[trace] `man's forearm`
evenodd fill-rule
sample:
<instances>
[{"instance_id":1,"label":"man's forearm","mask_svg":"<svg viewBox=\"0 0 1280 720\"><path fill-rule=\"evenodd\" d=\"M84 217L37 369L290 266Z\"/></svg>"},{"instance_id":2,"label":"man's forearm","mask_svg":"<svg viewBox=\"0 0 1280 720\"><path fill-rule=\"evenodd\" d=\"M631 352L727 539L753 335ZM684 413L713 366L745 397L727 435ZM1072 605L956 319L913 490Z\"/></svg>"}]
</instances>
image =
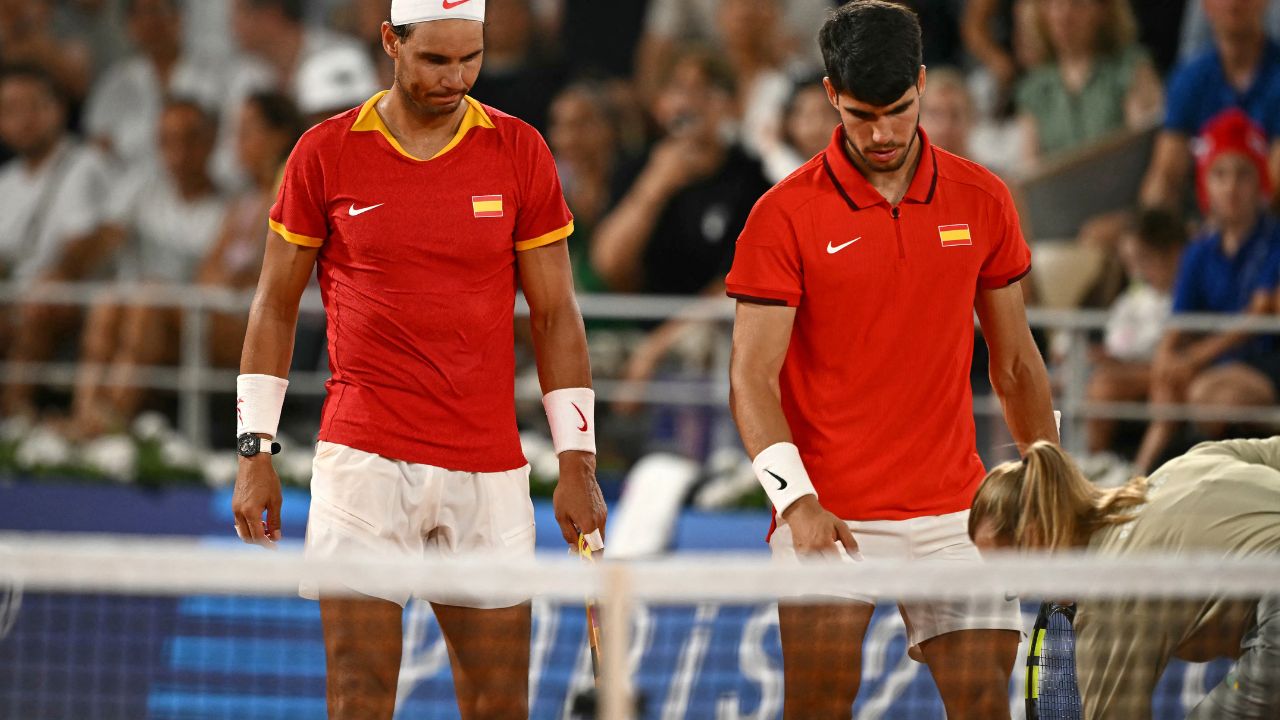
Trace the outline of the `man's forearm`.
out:
<instances>
[{"instance_id":1,"label":"man's forearm","mask_svg":"<svg viewBox=\"0 0 1280 720\"><path fill-rule=\"evenodd\" d=\"M544 394L559 389L577 387L591 387L591 371L584 326L581 314L574 298L570 296L555 307L533 312L531 319L531 326L540 385Z\"/></svg>"},{"instance_id":2,"label":"man's forearm","mask_svg":"<svg viewBox=\"0 0 1280 720\"><path fill-rule=\"evenodd\" d=\"M642 175L633 188L602 221L592 241L591 263L594 269L612 289L623 291L631 290L644 248L670 195L655 183L648 180Z\"/></svg>"},{"instance_id":3,"label":"man's forearm","mask_svg":"<svg viewBox=\"0 0 1280 720\"><path fill-rule=\"evenodd\" d=\"M290 309L264 303L259 297L255 297L251 309L242 355L240 370L241 374L261 374L286 378L291 362L298 315L297 307Z\"/></svg>"},{"instance_id":4,"label":"man's forearm","mask_svg":"<svg viewBox=\"0 0 1280 720\"><path fill-rule=\"evenodd\" d=\"M1014 364L1006 373L992 373L993 388L1000 400L1007 425L1021 452L1025 450L1038 439L1059 442L1059 435L1053 419L1052 402L1047 373L1038 354Z\"/></svg>"},{"instance_id":5,"label":"man's forearm","mask_svg":"<svg viewBox=\"0 0 1280 720\"><path fill-rule=\"evenodd\" d=\"M777 382L769 383L757 379L741 380L735 379L731 384L730 403L733 415L748 456L753 458L766 448L780 442L792 442L792 436L781 406Z\"/></svg>"}]
</instances>

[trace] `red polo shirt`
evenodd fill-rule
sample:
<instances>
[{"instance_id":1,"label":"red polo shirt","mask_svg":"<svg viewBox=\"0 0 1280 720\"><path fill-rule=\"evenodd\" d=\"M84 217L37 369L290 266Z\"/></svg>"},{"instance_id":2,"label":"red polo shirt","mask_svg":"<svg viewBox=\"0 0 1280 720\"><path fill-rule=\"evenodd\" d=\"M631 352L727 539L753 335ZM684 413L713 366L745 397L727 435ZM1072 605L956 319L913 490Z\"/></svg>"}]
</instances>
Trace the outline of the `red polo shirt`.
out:
<instances>
[{"instance_id":1,"label":"red polo shirt","mask_svg":"<svg viewBox=\"0 0 1280 720\"><path fill-rule=\"evenodd\" d=\"M277 200L270 213L270 226L290 243L320 248L317 261L320 289L328 321L330 378L318 438L398 460L472 472L504 472L525 464L515 420L513 318L519 253L568 238L573 227L550 152L535 128L468 97L466 114L453 140L432 158L414 158L398 143L375 110L381 92L362 106L318 124L301 138L287 164Z\"/></svg>"},{"instance_id":2,"label":"red polo shirt","mask_svg":"<svg viewBox=\"0 0 1280 720\"><path fill-rule=\"evenodd\" d=\"M769 191L757 203L739 240L727 285L729 295L742 300L795 306L795 323L780 378L782 408L823 506L845 520L904 519L966 510L985 471L976 450L969 374L973 348L973 309L977 291L1008 286L1030 271L1030 255L1007 187L981 166L931 146L923 130L919 131L920 160L904 200L894 208L868 182L845 154L843 128L837 128L827 149Z\"/></svg>"}]
</instances>

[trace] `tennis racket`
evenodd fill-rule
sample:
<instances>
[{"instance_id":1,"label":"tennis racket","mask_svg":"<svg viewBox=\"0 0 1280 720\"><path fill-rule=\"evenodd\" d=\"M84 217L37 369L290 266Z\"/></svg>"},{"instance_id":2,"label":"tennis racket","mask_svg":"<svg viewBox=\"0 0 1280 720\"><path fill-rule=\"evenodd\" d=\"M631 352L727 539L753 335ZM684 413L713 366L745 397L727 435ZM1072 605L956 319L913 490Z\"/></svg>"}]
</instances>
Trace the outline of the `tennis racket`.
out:
<instances>
[{"instance_id":1,"label":"tennis racket","mask_svg":"<svg viewBox=\"0 0 1280 720\"><path fill-rule=\"evenodd\" d=\"M1076 678L1073 623L1076 611L1075 604L1045 602L1041 605L1030 640L1026 664L1026 683L1025 687L1026 717L1030 720L1078 720L1083 717L1082 707Z\"/></svg>"},{"instance_id":2,"label":"tennis racket","mask_svg":"<svg viewBox=\"0 0 1280 720\"><path fill-rule=\"evenodd\" d=\"M587 632L590 649L593 675L597 688L600 682L600 649L598 616L594 600L588 596L584 602L587 624ZM580 558L589 563L594 563L593 552L587 537L580 533L577 542L578 553Z\"/></svg>"}]
</instances>

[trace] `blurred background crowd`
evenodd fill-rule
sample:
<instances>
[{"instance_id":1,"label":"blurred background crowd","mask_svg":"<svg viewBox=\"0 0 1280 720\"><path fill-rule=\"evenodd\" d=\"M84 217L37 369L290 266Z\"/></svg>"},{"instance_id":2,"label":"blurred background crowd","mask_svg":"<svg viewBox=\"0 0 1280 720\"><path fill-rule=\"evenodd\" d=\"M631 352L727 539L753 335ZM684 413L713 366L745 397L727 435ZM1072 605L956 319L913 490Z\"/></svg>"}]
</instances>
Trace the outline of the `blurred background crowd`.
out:
<instances>
[{"instance_id":1,"label":"blurred background crowd","mask_svg":"<svg viewBox=\"0 0 1280 720\"><path fill-rule=\"evenodd\" d=\"M0 0L0 362L0 467L8 474L70 473L136 479L150 458L164 476L226 481L235 473L232 454L201 455L201 449L230 447L233 378L279 171L297 137L313 123L362 103L393 80L379 34L390 0ZM1099 321L1035 327L1060 392L1083 408L1188 406L1222 411L1194 422L1155 413L1086 413L1076 440L1088 472L1104 481L1144 470L1199 438L1275 431L1255 410L1276 406L1280 354L1268 333L1169 324L1176 314L1274 317L1280 302L1280 235L1273 184L1280 167L1280 0L904 0L921 18L928 76L921 123L936 146L984 164L1007 180L1019 201L1036 268L1023 286L1031 307L1106 312ZM756 198L828 144L839 118L827 101L816 34L833 0L489 0L484 65L472 96L537 126L554 153L576 226L570 245L601 394L602 471L664 486L677 503L699 484L698 502L711 506L738 503L756 487L722 403L729 323L681 316L673 309L721 297L737 236ZM323 318L309 313L301 324L293 369L300 373L325 371ZM316 430L319 395L291 392L283 428L303 451ZM686 299L647 319L592 309L608 293ZM532 371L516 381L530 405L525 443L536 473L548 457ZM986 459L1010 454L997 419L978 418ZM209 397L200 422L181 424L181 383ZM973 372L976 397L990 398L981 351ZM309 456L301 455L283 473L305 482ZM222 291L238 301L186 311ZM708 401L681 390L701 381Z\"/></svg>"}]
</instances>

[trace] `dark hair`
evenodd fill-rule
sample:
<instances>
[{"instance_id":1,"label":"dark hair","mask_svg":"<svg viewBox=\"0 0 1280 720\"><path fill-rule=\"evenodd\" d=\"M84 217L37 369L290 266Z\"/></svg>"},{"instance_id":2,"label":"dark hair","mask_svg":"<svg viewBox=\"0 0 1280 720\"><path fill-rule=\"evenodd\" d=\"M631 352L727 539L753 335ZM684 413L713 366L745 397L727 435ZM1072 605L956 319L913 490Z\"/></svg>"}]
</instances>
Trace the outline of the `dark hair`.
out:
<instances>
[{"instance_id":1,"label":"dark hair","mask_svg":"<svg viewBox=\"0 0 1280 720\"><path fill-rule=\"evenodd\" d=\"M67 103L67 98L61 86L51 73L43 66L31 63L18 63L0 67L0 83L12 80L27 80L41 85L57 103L65 107Z\"/></svg>"},{"instance_id":2,"label":"dark hair","mask_svg":"<svg viewBox=\"0 0 1280 720\"><path fill-rule=\"evenodd\" d=\"M827 74L837 91L849 93L859 101L877 106L889 105L897 100L916 83L922 63L921 29L916 15L904 6L884 0L855 0L831 12L820 30L819 41Z\"/></svg>"},{"instance_id":3,"label":"dark hair","mask_svg":"<svg viewBox=\"0 0 1280 720\"><path fill-rule=\"evenodd\" d=\"M1141 244L1153 250L1163 253L1178 252L1188 241L1186 225L1176 214L1161 208L1149 208L1141 211L1136 218L1133 228L1133 232Z\"/></svg>"},{"instance_id":4,"label":"dark hair","mask_svg":"<svg viewBox=\"0 0 1280 720\"><path fill-rule=\"evenodd\" d=\"M394 35L401 41L405 41L409 36L416 23L409 23L411 24L392 25L391 28Z\"/></svg>"},{"instance_id":5,"label":"dark hair","mask_svg":"<svg viewBox=\"0 0 1280 720\"><path fill-rule=\"evenodd\" d=\"M172 109L185 109L190 110L197 114L203 129L211 135L216 135L218 126L218 119L214 113L193 98L181 96L168 96L163 103L166 111Z\"/></svg>"},{"instance_id":6,"label":"dark hair","mask_svg":"<svg viewBox=\"0 0 1280 720\"><path fill-rule=\"evenodd\" d=\"M255 8L276 8L286 17L295 22L302 22L305 18L305 0L248 0L249 4Z\"/></svg>"},{"instance_id":7,"label":"dark hair","mask_svg":"<svg viewBox=\"0 0 1280 720\"><path fill-rule=\"evenodd\" d=\"M287 134L288 140L279 160L284 161L304 130L304 123L302 117L295 104L287 95L273 91L259 91L248 96L246 103L252 105L261 115L270 128Z\"/></svg>"}]
</instances>

